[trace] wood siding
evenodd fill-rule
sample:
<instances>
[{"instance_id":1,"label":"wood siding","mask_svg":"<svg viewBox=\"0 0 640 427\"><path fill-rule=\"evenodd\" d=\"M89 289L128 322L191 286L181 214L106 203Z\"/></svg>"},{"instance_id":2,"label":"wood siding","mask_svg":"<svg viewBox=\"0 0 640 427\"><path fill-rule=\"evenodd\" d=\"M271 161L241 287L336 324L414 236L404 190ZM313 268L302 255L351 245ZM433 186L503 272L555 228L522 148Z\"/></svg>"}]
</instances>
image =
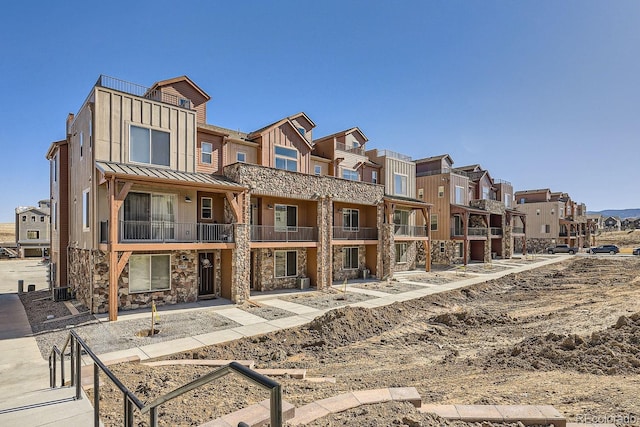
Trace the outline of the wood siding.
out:
<instances>
[{"instance_id":1,"label":"wood siding","mask_svg":"<svg viewBox=\"0 0 640 427\"><path fill-rule=\"evenodd\" d=\"M196 171L199 172L217 174L222 174L222 167L223 162L222 145L223 137L199 132L198 134L195 158L196 156ZM205 142L212 144L212 150L211 163L209 164L202 162L202 143Z\"/></svg>"},{"instance_id":2,"label":"wood siding","mask_svg":"<svg viewBox=\"0 0 640 427\"><path fill-rule=\"evenodd\" d=\"M535 202L517 205L517 210L526 213L526 238L548 238L557 239L559 236L559 216L563 203L561 202ZM550 228L550 233L545 233L541 227L549 224ZM551 212L553 209L553 215Z\"/></svg>"}]
</instances>

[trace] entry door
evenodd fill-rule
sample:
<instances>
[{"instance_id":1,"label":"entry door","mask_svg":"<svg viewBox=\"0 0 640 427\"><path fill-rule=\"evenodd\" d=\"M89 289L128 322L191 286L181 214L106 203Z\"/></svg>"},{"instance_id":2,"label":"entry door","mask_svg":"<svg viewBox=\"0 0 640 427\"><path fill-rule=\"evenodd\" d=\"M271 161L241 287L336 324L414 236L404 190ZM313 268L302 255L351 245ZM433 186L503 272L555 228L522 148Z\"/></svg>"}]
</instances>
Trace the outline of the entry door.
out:
<instances>
[{"instance_id":1,"label":"entry door","mask_svg":"<svg viewBox=\"0 0 640 427\"><path fill-rule=\"evenodd\" d=\"M213 261L214 261L213 253L199 253L199 295L214 295L214 278L215 274Z\"/></svg>"}]
</instances>

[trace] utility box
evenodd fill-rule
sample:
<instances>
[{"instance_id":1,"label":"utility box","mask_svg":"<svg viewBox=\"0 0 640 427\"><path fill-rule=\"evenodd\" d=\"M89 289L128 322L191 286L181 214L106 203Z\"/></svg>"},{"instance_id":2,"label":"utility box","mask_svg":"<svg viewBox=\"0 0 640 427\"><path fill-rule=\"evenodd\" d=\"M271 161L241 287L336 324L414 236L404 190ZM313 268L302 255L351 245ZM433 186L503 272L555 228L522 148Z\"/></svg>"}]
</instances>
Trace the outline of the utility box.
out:
<instances>
[{"instance_id":1,"label":"utility box","mask_svg":"<svg viewBox=\"0 0 640 427\"><path fill-rule=\"evenodd\" d=\"M370 270L368 269L362 269L361 272L361 278L364 279L368 279L370 275Z\"/></svg>"},{"instance_id":2,"label":"utility box","mask_svg":"<svg viewBox=\"0 0 640 427\"><path fill-rule=\"evenodd\" d=\"M310 279L308 278L298 278L297 280L297 284L300 290L301 289L309 289L310 287Z\"/></svg>"},{"instance_id":3,"label":"utility box","mask_svg":"<svg viewBox=\"0 0 640 427\"><path fill-rule=\"evenodd\" d=\"M53 297L54 301L58 302L59 301L66 301L71 299L71 293L69 287L54 287L53 290Z\"/></svg>"}]
</instances>

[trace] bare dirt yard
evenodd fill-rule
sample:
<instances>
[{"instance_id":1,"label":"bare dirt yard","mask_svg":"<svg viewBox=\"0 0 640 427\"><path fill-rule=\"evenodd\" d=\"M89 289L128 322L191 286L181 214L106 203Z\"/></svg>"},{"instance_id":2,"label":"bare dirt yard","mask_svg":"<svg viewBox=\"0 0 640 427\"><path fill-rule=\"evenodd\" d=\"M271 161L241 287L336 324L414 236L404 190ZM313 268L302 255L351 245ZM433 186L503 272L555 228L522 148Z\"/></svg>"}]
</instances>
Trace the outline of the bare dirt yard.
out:
<instances>
[{"instance_id":1,"label":"bare dirt yard","mask_svg":"<svg viewBox=\"0 0 640 427\"><path fill-rule=\"evenodd\" d=\"M629 257L575 257L569 261L505 277L467 288L373 309L345 307L334 310L304 326L173 355L171 359L231 359L254 360L257 368L307 368L307 377L332 378L336 381L315 382L289 378L277 378L283 386L283 398L297 406L350 391L375 388L415 386L426 403L457 404L549 404L565 414L569 421L578 421L584 417L640 417L640 259ZM218 383L206 386L167 403L159 410L160 425L197 425L267 398L267 393L237 377L225 377ZM147 367L141 363L113 365L113 370L123 383L148 402L210 371L208 367L182 366ZM316 421L313 426L357 425L362 426L419 426L462 425L417 412L411 405L396 403L365 406ZM105 425L122 425L122 395L103 377L100 413ZM136 414L137 425L146 425L147 419Z\"/></svg>"},{"instance_id":2,"label":"bare dirt yard","mask_svg":"<svg viewBox=\"0 0 640 427\"><path fill-rule=\"evenodd\" d=\"M15 223L0 223L0 242L15 243Z\"/></svg>"},{"instance_id":3,"label":"bare dirt yard","mask_svg":"<svg viewBox=\"0 0 640 427\"><path fill-rule=\"evenodd\" d=\"M629 230L625 231L611 231L613 232L603 231L596 235L596 242L598 245L607 244L614 244L619 246L622 248L633 248L640 247L640 230Z\"/></svg>"}]
</instances>

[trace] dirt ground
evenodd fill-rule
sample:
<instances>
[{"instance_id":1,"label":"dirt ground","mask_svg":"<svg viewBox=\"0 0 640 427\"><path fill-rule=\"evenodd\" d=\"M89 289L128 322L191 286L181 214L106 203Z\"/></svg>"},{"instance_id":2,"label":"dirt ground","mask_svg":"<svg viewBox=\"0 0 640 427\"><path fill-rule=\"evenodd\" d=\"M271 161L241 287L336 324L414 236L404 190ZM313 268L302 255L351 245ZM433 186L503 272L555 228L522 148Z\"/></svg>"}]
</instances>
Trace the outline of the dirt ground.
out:
<instances>
[{"instance_id":1,"label":"dirt ground","mask_svg":"<svg viewBox=\"0 0 640 427\"><path fill-rule=\"evenodd\" d=\"M0 242L15 243L15 223L0 223Z\"/></svg>"},{"instance_id":2,"label":"dirt ground","mask_svg":"<svg viewBox=\"0 0 640 427\"><path fill-rule=\"evenodd\" d=\"M628 230L626 231L611 231L613 232L603 231L596 235L596 242L598 245L607 244L613 244L617 245L621 247L627 247L632 248L640 247L640 230Z\"/></svg>"},{"instance_id":3,"label":"dirt ground","mask_svg":"<svg viewBox=\"0 0 640 427\"><path fill-rule=\"evenodd\" d=\"M304 326L173 355L172 359L233 359L254 360L257 368L306 368L308 377L330 378L336 381L317 382L277 377L283 387L283 398L298 407L316 400L359 389L415 386L426 403L457 404L551 404L575 422L588 417L640 417L640 258L577 257L563 263L505 277L471 287L373 309L345 307L334 310ZM165 404L160 409L160 425L197 425L267 398L268 393L237 377L226 377L214 385L208 385ZM211 368L188 366L150 367L138 363L116 365L112 369L121 380L144 400L149 401L208 372ZM411 405L396 403L362 407L316 421L313 426L360 425L367 426L421 426L460 425L417 412ZM122 425L122 397L106 378L102 380L100 416L106 425ZM146 425L147 419L136 414L137 425Z\"/></svg>"}]
</instances>

